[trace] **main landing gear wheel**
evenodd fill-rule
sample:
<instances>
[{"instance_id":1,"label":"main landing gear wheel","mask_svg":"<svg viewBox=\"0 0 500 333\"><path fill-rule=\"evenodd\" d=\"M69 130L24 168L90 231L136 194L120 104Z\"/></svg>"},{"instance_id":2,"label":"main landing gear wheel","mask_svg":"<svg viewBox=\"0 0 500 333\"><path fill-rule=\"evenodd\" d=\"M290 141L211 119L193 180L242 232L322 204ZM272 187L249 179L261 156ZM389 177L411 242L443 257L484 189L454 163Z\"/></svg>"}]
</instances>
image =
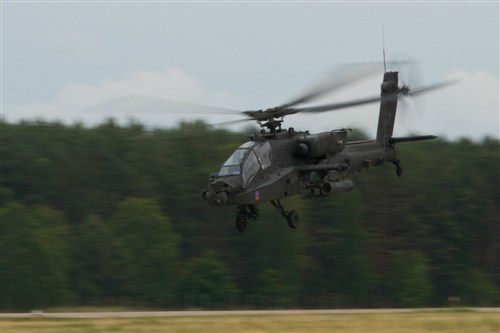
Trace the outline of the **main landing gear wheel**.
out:
<instances>
[{"instance_id":1,"label":"main landing gear wheel","mask_svg":"<svg viewBox=\"0 0 500 333\"><path fill-rule=\"evenodd\" d=\"M403 173L403 170L401 166L398 166L396 169L396 173L398 177L402 177Z\"/></svg>"},{"instance_id":2,"label":"main landing gear wheel","mask_svg":"<svg viewBox=\"0 0 500 333\"><path fill-rule=\"evenodd\" d=\"M297 212L293 210L289 212L286 211L282 205L279 199L275 200L271 200L270 203L279 211L283 218L286 218L288 224L291 229L295 229L298 227L299 223L299 216Z\"/></svg>"},{"instance_id":3,"label":"main landing gear wheel","mask_svg":"<svg viewBox=\"0 0 500 333\"><path fill-rule=\"evenodd\" d=\"M249 222L253 221L258 217L259 213L258 209L257 209L256 205L240 205L242 206L238 206L238 211L236 215L235 223L236 229L240 232L244 232Z\"/></svg>"},{"instance_id":4,"label":"main landing gear wheel","mask_svg":"<svg viewBox=\"0 0 500 333\"><path fill-rule=\"evenodd\" d=\"M244 216L238 215L235 220L235 224L236 228L239 232L245 232L248 222L248 221Z\"/></svg>"},{"instance_id":5,"label":"main landing gear wheel","mask_svg":"<svg viewBox=\"0 0 500 333\"><path fill-rule=\"evenodd\" d=\"M298 227L299 223L299 216L296 211L292 210L286 216L287 221L289 226L291 229L295 229Z\"/></svg>"}]
</instances>

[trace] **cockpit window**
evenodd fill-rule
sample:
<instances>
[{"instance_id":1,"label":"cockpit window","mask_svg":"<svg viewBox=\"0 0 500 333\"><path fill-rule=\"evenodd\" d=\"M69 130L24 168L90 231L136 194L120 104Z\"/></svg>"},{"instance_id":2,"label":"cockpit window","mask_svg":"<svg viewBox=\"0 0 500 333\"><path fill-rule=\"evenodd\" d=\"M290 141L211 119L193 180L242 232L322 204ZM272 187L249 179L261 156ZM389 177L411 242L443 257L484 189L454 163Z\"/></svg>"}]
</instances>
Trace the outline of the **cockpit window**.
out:
<instances>
[{"instance_id":1,"label":"cockpit window","mask_svg":"<svg viewBox=\"0 0 500 333\"><path fill-rule=\"evenodd\" d=\"M264 142L266 143L259 144L254 147L254 150L261 164L263 170L264 169L265 169L271 165L271 146L269 142Z\"/></svg>"},{"instance_id":2,"label":"cockpit window","mask_svg":"<svg viewBox=\"0 0 500 333\"><path fill-rule=\"evenodd\" d=\"M221 168L218 174L218 176L225 176L240 175L240 166L243 159L247 153L249 149L237 149L226 161Z\"/></svg>"},{"instance_id":3,"label":"cockpit window","mask_svg":"<svg viewBox=\"0 0 500 333\"><path fill-rule=\"evenodd\" d=\"M248 184L256 174L260 168L265 169L271 165L271 146L269 142L256 144L258 143L251 141L243 144L228 158L221 168L218 174L219 177L228 176L236 176L241 174L242 178L244 184Z\"/></svg>"},{"instance_id":4,"label":"cockpit window","mask_svg":"<svg viewBox=\"0 0 500 333\"><path fill-rule=\"evenodd\" d=\"M232 166L222 166L218 174L218 176L227 176L240 175L240 165L234 165Z\"/></svg>"},{"instance_id":5,"label":"cockpit window","mask_svg":"<svg viewBox=\"0 0 500 333\"><path fill-rule=\"evenodd\" d=\"M246 184L251 181L259 169L260 167L259 161L258 161L257 157L253 151L252 151L248 157L243 165L243 175L242 173L243 179L243 183Z\"/></svg>"},{"instance_id":6,"label":"cockpit window","mask_svg":"<svg viewBox=\"0 0 500 333\"><path fill-rule=\"evenodd\" d=\"M241 162L248 150L246 149L237 149L226 161L223 165L226 166L236 165L240 165Z\"/></svg>"},{"instance_id":7,"label":"cockpit window","mask_svg":"<svg viewBox=\"0 0 500 333\"><path fill-rule=\"evenodd\" d=\"M246 142L239 147L239 149L252 148L256 143L253 141L248 141L250 142Z\"/></svg>"}]
</instances>

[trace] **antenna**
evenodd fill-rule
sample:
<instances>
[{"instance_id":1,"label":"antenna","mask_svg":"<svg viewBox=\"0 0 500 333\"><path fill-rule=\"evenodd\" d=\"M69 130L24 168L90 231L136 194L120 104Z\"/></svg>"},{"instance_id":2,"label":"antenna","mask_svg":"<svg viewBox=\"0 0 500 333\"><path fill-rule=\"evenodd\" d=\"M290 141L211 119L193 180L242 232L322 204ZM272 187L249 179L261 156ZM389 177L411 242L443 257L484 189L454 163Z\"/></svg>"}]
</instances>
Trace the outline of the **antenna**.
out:
<instances>
[{"instance_id":1,"label":"antenna","mask_svg":"<svg viewBox=\"0 0 500 333\"><path fill-rule=\"evenodd\" d=\"M385 43L384 22L382 25L382 34L383 50L383 58L384 68L384 72L388 72L386 71L386 67L385 50Z\"/></svg>"}]
</instances>

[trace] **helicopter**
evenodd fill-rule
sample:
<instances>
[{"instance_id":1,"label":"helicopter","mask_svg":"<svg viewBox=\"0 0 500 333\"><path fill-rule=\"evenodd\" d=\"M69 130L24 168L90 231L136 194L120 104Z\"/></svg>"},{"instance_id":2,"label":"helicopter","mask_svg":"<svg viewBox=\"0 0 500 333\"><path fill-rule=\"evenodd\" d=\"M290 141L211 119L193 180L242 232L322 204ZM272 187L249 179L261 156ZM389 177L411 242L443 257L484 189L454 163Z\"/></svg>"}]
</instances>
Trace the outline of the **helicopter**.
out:
<instances>
[{"instance_id":1,"label":"helicopter","mask_svg":"<svg viewBox=\"0 0 500 333\"><path fill-rule=\"evenodd\" d=\"M211 207L233 205L237 207L235 222L236 229L241 232L245 231L249 223L257 219L259 215L258 203L270 202L287 222L290 229L296 229L299 224L299 214L294 210L286 210L280 200L297 194L306 197L321 197L341 192L350 192L355 185L346 177L365 168L383 165L389 163L394 164L397 177L401 177L403 173L401 162L397 156L396 145L400 143L436 139L436 135L427 135L400 137L392 137L398 103L399 99L418 95L454 83L449 81L412 89L407 85L399 85L399 71L385 71L385 62L380 96L370 97L339 103L308 107L297 107L343 85L360 78L360 75L345 76L329 84L318 87L289 102L276 107L260 110L244 111L239 113L246 118L238 121L256 121L261 128L260 132L253 135L230 155L217 172L210 174L207 188L202 191L201 199ZM376 138L372 140L348 141L349 129L342 128L316 134L312 134L307 131L297 131L293 128L284 129L282 125L284 116L300 113L318 113L343 109L376 102L380 103L379 115Z\"/></svg>"}]
</instances>

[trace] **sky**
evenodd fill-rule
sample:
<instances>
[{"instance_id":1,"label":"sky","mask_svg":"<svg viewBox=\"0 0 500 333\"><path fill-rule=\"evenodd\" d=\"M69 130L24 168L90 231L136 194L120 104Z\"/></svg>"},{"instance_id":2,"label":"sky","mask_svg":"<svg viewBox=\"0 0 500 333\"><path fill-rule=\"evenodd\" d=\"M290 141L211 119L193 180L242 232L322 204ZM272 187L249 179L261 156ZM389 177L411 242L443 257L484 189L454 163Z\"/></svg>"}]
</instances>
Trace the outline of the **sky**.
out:
<instances>
[{"instance_id":1,"label":"sky","mask_svg":"<svg viewBox=\"0 0 500 333\"><path fill-rule=\"evenodd\" d=\"M13 122L23 119L42 119L95 125L111 115L124 122L133 117L151 127L173 127L180 121L201 118L213 124L240 118L236 115L218 116L148 112L148 103L141 104L136 101L165 99L220 107L242 111L276 106L298 96L340 65L348 63L381 62L384 26L385 51L390 70L400 70L400 80L413 87L458 78L459 83L399 104L394 136L412 133L437 135L452 140L462 137L480 140L485 136L499 138L499 2L312 2L230 2L195 2L73 1L36 2L2 1L1 6L1 111L3 119ZM285 119L285 126L315 132L345 127L361 128L373 137L378 119L378 105L371 105L315 115L293 115ZM384 69L380 63L380 71L362 81L314 101L316 105L378 95ZM137 97L133 112L120 112L119 108L131 97ZM388 61L413 60L412 65L398 66ZM237 130L243 125L228 127Z\"/></svg>"}]
</instances>

